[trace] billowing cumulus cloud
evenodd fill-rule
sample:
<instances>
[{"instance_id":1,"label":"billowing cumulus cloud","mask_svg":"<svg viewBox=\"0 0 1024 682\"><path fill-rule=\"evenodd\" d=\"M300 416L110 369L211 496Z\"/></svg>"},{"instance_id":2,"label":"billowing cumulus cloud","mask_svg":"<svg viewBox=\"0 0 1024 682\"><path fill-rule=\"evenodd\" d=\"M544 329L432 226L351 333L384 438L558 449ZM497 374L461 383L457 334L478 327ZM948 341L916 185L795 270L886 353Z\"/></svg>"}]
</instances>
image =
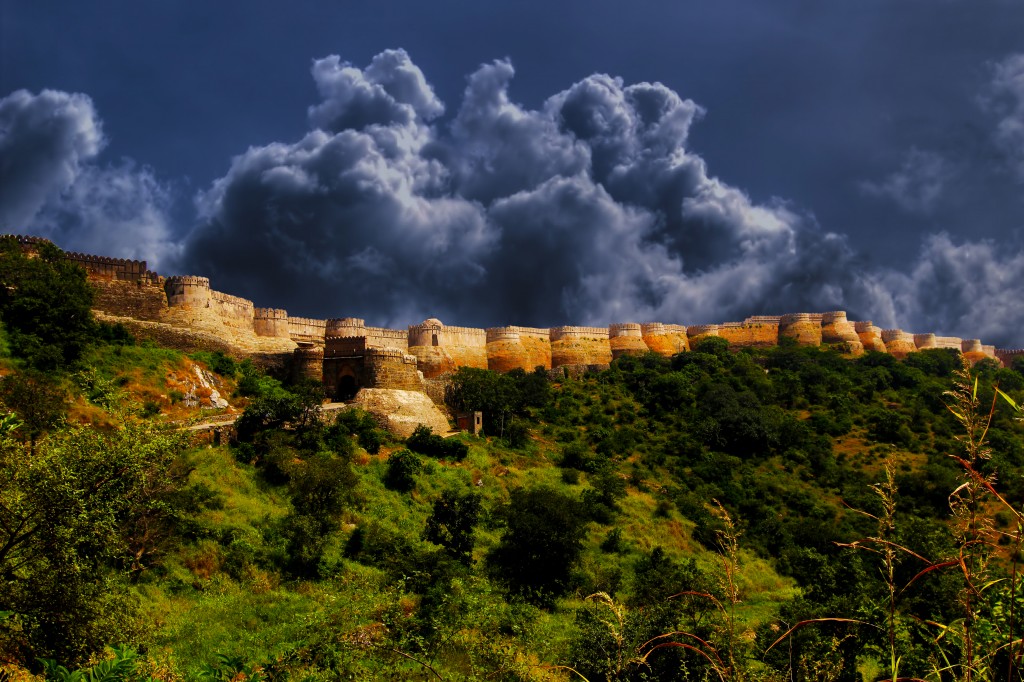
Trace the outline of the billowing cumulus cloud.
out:
<instances>
[{"instance_id":1,"label":"billowing cumulus cloud","mask_svg":"<svg viewBox=\"0 0 1024 682\"><path fill-rule=\"evenodd\" d=\"M5 232L29 233L51 238L65 249L149 260L153 265L176 254L179 249L172 240L168 215L172 201L170 190L156 179L150 170L137 168L129 160L106 168L97 164L97 157L106 143L101 123L91 99L87 95L45 90L37 95L21 89L0 100L0 229Z\"/></svg>"},{"instance_id":2,"label":"billowing cumulus cloud","mask_svg":"<svg viewBox=\"0 0 1024 682\"><path fill-rule=\"evenodd\" d=\"M907 270L877 272L870 283L869 306L875 311L876 323L918 331L936 331L947 334L982 338L987 343L1016 346L1020 344L1020 329L1024 328L1024 297L1020 296L1024 275L1024 252L1006 249L987 241L957 243L947 234L938 234L927 239L919 255Z\"/></svg>"},{"instance_id":3,"label":"billowing cumulus cloud","mask_svg":"<svg viewBox=\"0 0 1024 682\"><path fill-rule=\"evenodd\" d=\"M484 65L469 76L462 100L450 122L438 122L444 108L424 76L403 51L387 51L361 69L332 56L314 62L313 75L323 100L308 110L313 128L302 140L253 148L234 160L228 173L199 198L201 221L187 244L185 262L192 271L211 274L219 287L247 294L266 304L296 307L316 315L359 315L377 322L400 323L435 314L465 324L605 323L619 319L710 321L804 308L836 307L857 283L847 273L854 256L842 237L822 231L812 218L780 201L756 205L744 192L708 174L704 160L686 148L691 128L704 111L659 83L628 84L607 75L595 74L548 98L539 109L528 109L512 99L513 66L505 59Z\"/></svg>"},{"instance_id":4,"label":"billowing cumulus cloud","mask_svg":"<svg viewBox=\"0 0 1024 682\"><path fill-rule=\"evenodd\" d=\"M36 96L25 90L19 90L0 100L0 223L9 229L27 224L47 202L69 188L79 174L83 164L96 157L104 143L102 129L90 98L84 95L45 90Z\"/></svg>"},{"instance_id":5,"label":"billowing cumulus cloud","mask_svg":"<svg viewBox=\"0 0 1024 682\"><path fill-rule=\"evenodd\" d=\"M233 159L226 173L196 197L197 222L183 241L169 219L176 193L150 170L128 162L100 164L105 137L92 101L82 94L19 91L0 100L0 217L6 230L47 235L67 249L146 259L164 271L209 275L217 288L304 316L362 316L372 323L400 326L433 315L459 325L605 323L616 321L721 322L756 314L841 309L883 325L985 338L987 342L1011 344L1024 321L1024 252L933 235L903 271L865 267L845 236L827 231L809 212L782 199L755 202L746 192L711 173L704 159L689 147L690 132L705 113L699 105L658 83L629 84L609 75L592 74L530 109L514 101L514 68L507 59L484 64L468 77L462 99L449 113L422 72L402 49L380 53L364 69L332 56L313 62L312 72L321 100L308 109L309 131L298 140L252 147ZM954 160L914 149L892 175L862 186L865 193L894 201L911 213L933 211L954 175ZM997 65L990 88L997 117L993 132L1009 159L1024 159L1024 56Z\"/></svg>"}]
</instances>

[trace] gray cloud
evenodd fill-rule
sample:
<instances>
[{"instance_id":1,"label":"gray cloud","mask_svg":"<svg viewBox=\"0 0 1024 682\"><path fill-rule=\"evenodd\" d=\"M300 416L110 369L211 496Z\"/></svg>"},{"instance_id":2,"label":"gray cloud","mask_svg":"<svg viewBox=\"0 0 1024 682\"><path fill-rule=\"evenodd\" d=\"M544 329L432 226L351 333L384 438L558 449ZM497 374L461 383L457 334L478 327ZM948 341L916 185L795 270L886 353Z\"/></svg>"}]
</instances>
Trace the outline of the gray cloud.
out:
<instances>
[{"instance_id":1,"label":"gray cloud","mask_svg":"<svg viewBox=\"0 0 1024 682\"><path fill-rule=\"evenodd\" d=\"M919 332L932 331L951 335L977 337L998 345L1020 345L1019 331L1024 325L1024 299L1019 295L1024 278L1024 252L1005 249L990 241L956 242L947 234L937 234L926 239L916 260L903 272L889 270L875 273L869 284L867 304L875 313L877 323Z\"/></svg>"},{"instance_id":2,"label":"gray cloud","mask_svg":"<svg viewBox=\"0 0 1024 682\"><path fill-rule=\"evenodd\" d=\"M67 189L79 175L82 165L96 156L104 143L102 129L90 98L85 95L46 90L36 96L25 90L19 90L0 100L0 222L6 230L22 230L48 201Z\"/></svg>"},{"instance_id":3,"label":"gray cloud","mask_svg":"<svg viewBox=\"0 0 1024 682\"><path fill-rule=\"evenodd\" d=\"M953 164L937 153L915 149L911 149L906 155L901 168L877 182L866 181L861 184L862 190L868 195L891 200L905 211L924 214L932 211L943 197L948 185L955 175Z\"/></svg>"},{"instance_id":4,"label":"gray cloud","mask_svg":"<svg viewBox=\"0 0 1024 682\"><path fill-rule=\"evenodd\" d=\"M991 84L989 104L999 117L995 131L996 141L1007 156L1020 178L1024 180L1024 54L1014 54L995 65Z\"/></svg>"},{"instance_id":5,"label":"gray cloud","mask_svg":"<svg viewBox=\"0 0 1024 682\"><path fill-rule=\"evenodd\" d=\"M30 233L50 238L64 249L122 257L147 259L153 267L174 257L180 249L173 238L169 215L173 200L171 188L157 180L152 171L126 160L117 165L100 167L95 160L106 143L101 122L89 96L44 89L38 96L21 89L0 100L0 226L4 232Z\"/></svg>"}]
</instances>

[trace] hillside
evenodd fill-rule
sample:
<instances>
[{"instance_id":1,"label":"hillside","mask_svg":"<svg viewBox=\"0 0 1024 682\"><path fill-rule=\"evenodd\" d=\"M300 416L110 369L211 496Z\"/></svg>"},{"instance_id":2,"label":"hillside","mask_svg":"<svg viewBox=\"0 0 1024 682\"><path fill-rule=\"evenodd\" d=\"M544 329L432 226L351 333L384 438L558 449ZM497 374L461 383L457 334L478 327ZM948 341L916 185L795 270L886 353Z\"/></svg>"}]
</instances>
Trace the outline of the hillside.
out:
<instances>
[{"instance_id":1,"label":"hillside","mask_svg":"<svg viewBox=\"0 0 1024 682\"><path fill-rule=\"evenodd\" d=\"M549 373L461 368L449 377L447 398L452 409L484 411L484 435L442 439L422 431L399 441L357 409L322 418L322 388L312 381L287 384L216 352L191 354L137 342L121 328L71 316L51 335L42 311L28 322L12 314L11 288L0 304L0 398L5 406L0 435L0 659L8 676L65 679L57 667L122 670L120 679L370 679L631 680L654 679L1018 679L1020 509L999 503L1023 498L1024 437L1010 401L996 398L995 385L1019 405L1024 401L1024 370L983 360L967 370L955 349L922 350L902 360L875 351L851 360L834 349L790 345L734 351L722 338L706 338L678 356L623 355L604 370L555 380ZM240 415L233 443L215 446L195 441L185 426L223 412ZM213 389L231 406L214 408Z\"/></svg>"}]
</instances>

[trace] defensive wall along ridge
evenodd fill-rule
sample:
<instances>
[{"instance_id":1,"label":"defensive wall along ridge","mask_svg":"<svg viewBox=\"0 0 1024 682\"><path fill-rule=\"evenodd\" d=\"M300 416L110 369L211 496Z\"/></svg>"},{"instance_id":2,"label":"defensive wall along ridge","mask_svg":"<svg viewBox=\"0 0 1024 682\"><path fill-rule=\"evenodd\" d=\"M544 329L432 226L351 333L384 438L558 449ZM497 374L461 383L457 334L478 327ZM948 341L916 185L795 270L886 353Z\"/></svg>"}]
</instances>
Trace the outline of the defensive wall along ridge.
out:
<instances>
[{"instance_id":1,"label":"defensive wall along ridge","mask_svg":"<svg viewBox=\"0 0 1024 682\"><path fill-rule=\"evenodd\" d=\"M348 397L361 387L421 390L426 382L463 367L508 371L542 369L570 375L607 367L612 360L623 355L654 352L666 357L689 350L706 337L720 337L736 348L774 346L787 339L800 345L834 345L853 357L871 349L901 358L920 350L936 348L956 349L973 363L989 357L1007 365L1024 354L1024 350L997 349L980 341L876 327L871 321L850 321L844 311L748 317L742 321L687 326L660 322L619 322L606 327L562 326L547 328L508 326L483 329L447 325L434 317L401 330L367 326L363 319L350 317L321 319L292 316L284 309L255 307L252 301L211 289L209 278L198 276L161 276L149 270L146 262L67 252L66 257L83 268L96 291L95 310L102 317L124 322L137 333L186 350L217 349L267 360L268 364L289 365L294 375L321 378L331 396ZM36 237L5 235L30 253L47 241Z\"/></svg>"}]
</instances>

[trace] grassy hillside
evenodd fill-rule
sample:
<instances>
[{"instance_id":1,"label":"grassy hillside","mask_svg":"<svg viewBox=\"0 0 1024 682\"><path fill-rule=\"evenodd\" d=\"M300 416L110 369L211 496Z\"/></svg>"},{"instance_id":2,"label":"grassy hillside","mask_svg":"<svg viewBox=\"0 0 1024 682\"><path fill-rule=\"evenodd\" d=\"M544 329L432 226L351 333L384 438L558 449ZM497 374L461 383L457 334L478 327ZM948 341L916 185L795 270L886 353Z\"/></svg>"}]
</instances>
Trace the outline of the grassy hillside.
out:
<instances>
[{"instance_id":1,"label":"grassy hillside","mask_svg":"<svg viewBox=\"0 0 1024 682\"><path fill-rule=\"evenodd\" d=\"M424 431L396 441L363 412L344 411L330 424L320 418L322 394L315 382L289 386L218 354L193 355L136 343L122 330L81 319L73 342L10 312L12 302L0 296L0 664L4 678L163 680L215 679L698 680L1020 679L1020 577L1024 441L1014 405L1024 403L1024 372L987 362L965 369L954 351L923 351L900 362L876 352L851 360L838 349L789 347L733 352L718 338L668 360L654 355L622 357L607 371L553 381L546 372L497 374L464 368L451 377L451 407L485 412L485 435L442 439ZM187 425L224 412L240 414L237 441L215 448L193 441ZM0 263L0 291L16 298L23 277L42 277L36 269ZM214 390L231 404L216 408Z\"/></svg>"},{"instance_id":2,"label":"grassy hillside","mask_svg":"<svg viewBox=\"0 0 1024 682\"><path fill-rule=\"evenodd\" d=\"M1008 572L1018 557L1016 534L984 535L979 524L959 531L950 516L949 496L963 481L963 467L948 455L962 452L963 426L945 405L959 366L954 354L930 350L902 363L874 354L850 361L836 351L791 347L736 354L714 342L671 360L650 356L622 358L609 371L552 383L544 375L461 370L454 378L452 401L487 410L487 437L457 436L441 445L422 435L405 443L391 440L355 411L329 427L302 411L316 409L315 389L290 388L219 358L190 358L160 348L101 344L86 352L88 368L57 379L73 397L68 421L111 432L140 423L150 439L168 438L157 425L201 413L170 395L197 363L221 369L217 382L233 403L248 406L235 446L173 449L173 476L162 493L167 512L159 549L141 569L115 552L95 551L103 584L84 589L90 617L62 625L105 634L64 647L32 634L30 618L9 610L3 649L9 662L35 669L32 656L57 656L72 667L102 660L101 645L128 644L144 653L132 665L157 679L268 677L278 679L570 679L577 672L591 679L763 678L856 679L861 673L889 675L891 649L899 650L901 675L942 677L944 655L963 672L968 645L954 634L974 632L974 657L1008 670L997 643L1013 637L1005 610L1011 583L996 583L967 600L962 570L938 568L915 580L889 611L885 555L836 545L870 537L901 547L889 560L898 589L929 567L966 550L985 583ZM1000 407L987 434L993 457L976 463L982 473L999 470L999 490L1017 500L1024 447L1011 409ZM1018 400L1024 381L1018 372L978 366L979 403L990 404L995 382ZM970 507L1005 534L1016 527L1014 514L978 492ZM886 518L883 500L872 486L885 481L887 465L896 489L891 529L855 510ZM35 444L38 451L63 442L74 427L57 422ZM772 642L799 620L829 619L800 629L765 655ZM17 450L20 431L12 431L6 447Z\"/></svg>"}]
</instances>

